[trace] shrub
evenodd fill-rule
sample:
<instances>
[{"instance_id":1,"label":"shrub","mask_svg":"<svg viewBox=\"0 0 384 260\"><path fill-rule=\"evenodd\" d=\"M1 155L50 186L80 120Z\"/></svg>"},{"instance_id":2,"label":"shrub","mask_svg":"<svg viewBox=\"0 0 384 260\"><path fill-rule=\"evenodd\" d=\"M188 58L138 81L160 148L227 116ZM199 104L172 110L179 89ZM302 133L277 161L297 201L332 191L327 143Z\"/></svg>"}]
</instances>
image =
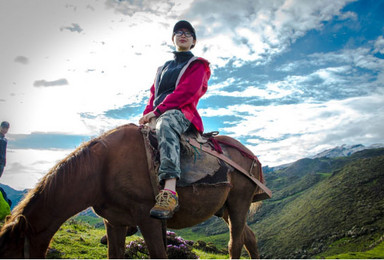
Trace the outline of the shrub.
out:
<instances>
[{"instance_id":1,"label":"shrub","mask_svg":"<svg viewBox=\"0 0 384 260\"><path fill-rule=\"evenodd\" d=\"M168 258L175 259L197 259L198 257L192 250L193 241L184 240L184 239L175 235L177 234L168 230L166 234L167 236L167 250ZM139 258L145 259L149 258L149 252L144 240L140 237L138 240L132 241L127 245L125 253L125 257L128 258L138 259Z\"/></svg>"},{"instance_id":2,"label":"shrub","mask_svg":"<svg viewBox=\"0 0 384 260\"><path fill-rule=\"evenodd\" d=\"M125 254L125 258L134 259L141 259L139 258L145 259L149 258L149 254L148 249L146 245L144 240L141 238L138 239L133 241L131 241L126 247Z\"/></svg>"}]
</instances>

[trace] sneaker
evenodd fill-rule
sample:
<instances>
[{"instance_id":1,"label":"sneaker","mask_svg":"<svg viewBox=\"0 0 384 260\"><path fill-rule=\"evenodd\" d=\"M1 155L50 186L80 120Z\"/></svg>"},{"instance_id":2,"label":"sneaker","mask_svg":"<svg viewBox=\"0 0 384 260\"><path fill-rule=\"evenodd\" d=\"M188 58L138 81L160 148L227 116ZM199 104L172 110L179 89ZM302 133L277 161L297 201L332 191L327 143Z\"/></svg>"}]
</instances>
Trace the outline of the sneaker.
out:
<instances>
[{"instance_id":1,"label":"sneaker","mask_svg":"<svg viewBox=\"0 0 384 260\"><path fill-rule=\"evenodd\" d=\"M161 190L159 194L156 197L156 202L155 206L151 209L150 214L153 217L160 219L168 219L172 217L175 211L177 211L178 207L179 207L178 203L178 199L177 192L175 196L171 191L165 190Z\"/></svg>"}]
</instances>

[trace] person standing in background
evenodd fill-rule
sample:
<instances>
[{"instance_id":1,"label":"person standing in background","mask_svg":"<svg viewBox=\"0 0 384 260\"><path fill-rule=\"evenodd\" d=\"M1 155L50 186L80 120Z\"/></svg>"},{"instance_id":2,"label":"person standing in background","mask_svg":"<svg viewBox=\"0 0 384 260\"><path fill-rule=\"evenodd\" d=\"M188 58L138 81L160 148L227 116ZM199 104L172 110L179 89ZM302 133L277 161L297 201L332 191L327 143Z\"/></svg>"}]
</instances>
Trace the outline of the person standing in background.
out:
<instances>
[{"instance_id":1,"label":"person standing in background","mask_svg":"<svg viewBox=\"0 0 384 260\"><path fill-rule=\"evenodd\" d=\"M7 140L5 137L8 131L10 126L9 122L5 121L4 120L1 124L0 135L0 177L2 176L6 162L6 154L7 144Z\"/></svg>"}]
</instances>

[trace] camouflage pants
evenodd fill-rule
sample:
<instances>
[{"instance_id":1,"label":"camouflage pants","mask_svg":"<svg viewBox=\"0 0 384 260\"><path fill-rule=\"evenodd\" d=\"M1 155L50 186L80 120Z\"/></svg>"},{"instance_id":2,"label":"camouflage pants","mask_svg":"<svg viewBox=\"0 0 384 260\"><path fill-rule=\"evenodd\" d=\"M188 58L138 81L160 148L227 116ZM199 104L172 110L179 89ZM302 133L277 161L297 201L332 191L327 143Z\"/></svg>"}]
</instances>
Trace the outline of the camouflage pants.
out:
<instances>
[{"instance_id":1,"label":"camouflage pants","mask_svg":"<svg viewBox=\"0 0 384 260\"><path fill-rule=\"evenodd\" d=\"M161 115L156 121L156 133L158 140L160 156L159 179L161 184L164 180L174 178L179 179L181 171L180 166L180 135L187 131L191 123L187 120L182 112L178 110L168 110Z\"/></svg>"}]
</instances>

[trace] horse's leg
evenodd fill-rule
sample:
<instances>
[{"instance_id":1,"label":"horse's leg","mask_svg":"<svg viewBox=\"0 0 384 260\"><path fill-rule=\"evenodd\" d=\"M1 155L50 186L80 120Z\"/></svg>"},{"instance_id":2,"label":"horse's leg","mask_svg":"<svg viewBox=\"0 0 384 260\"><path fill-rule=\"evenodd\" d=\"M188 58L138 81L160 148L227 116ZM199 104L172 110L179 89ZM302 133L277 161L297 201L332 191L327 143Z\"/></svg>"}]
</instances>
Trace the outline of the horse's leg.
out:
<instances>
[{"instance_id":1,"label":"horse's leg","mask_svg":"<svg viewBox=\"0 0 384 260\"><path fill-rule=\"evenodd\" d=\"M120 259L124 258L125 248L125 239L127 232L127 228L124 226L113 226L105 220L104 221L107 233L108 249L108 258L115 258Z\"/></svg>"},{"instance_id":2,"label":"horse's leg","mask_svg":"<svg viewBox=\"0 0 384 260\"><path fill-rule=\"evenodd\" d=\"M224 214L223 218L226 222L228 225L230 233L230 239L228 243L228 247L229 255L230 259L240 259L241 251L244 244L244 238L243 234L244 226L242 228L233 218L229 220L228 211Z\"/></svg>"},{"instance_id":3,"label":"horse's leg","mask_svg":"<svg viewBox=\"0 0 384 260\"><path fill-rule=\"evenodd\" d=\"M166 247L164 243L162 221L160 220L149 217L149 212L146 220L142 223L139 226L141 232L147 245L150 256L150 258L160 258L164 259L168 258L166 251Z\"/></svg>"},{"instance_id":4,"label":"horse's leg","mask_svg":"<svg viewBox=\"0 0 384 260\"><path fill-rule=\"evenodd\" d=\"M247 251L249 255L252 259L256 259L260 258L257 245L257 241L253 231L250 228L246 223L243 234L244 236L244 243Z\"/></svg>"},{"instance_id":5,"label":"horse's leg","mask_svg":"<svg viewBox=\"0 0 384 260\"><path fill-rule=\"evenodd\" d=\"M250 228L246 223L244 229L243 234L243 238L244 244L249 255L252 259L258 259L260 258L258 250L256 238L253 231ZM226 211L223 216L222 218L225 220L229 227L228 212Z\"/></svg>"},{"instance_id":6,"label":"horse's leg","mask_svg":"<svg viewBox=\"0 0 384 260\"><path fill-rule=\"evenodd\" d=\"M246 217L251 203L251 199L247 200L246 197L248 196L238 196L229 196L226 205L226 211L223 217L228 224L230 232L230 239L228 245L229 254L230 258L240 259L240 257L242 248L245 242L249 243L250 249L252 241L248 239L250 239L249 232L246 228ZM246 195L246 190L242 190L241 192L237 192L237 194ZM253 245L256 247L258 245ZM248 197L251 198L251 196Z\"/></svg>"}]
</instances>

